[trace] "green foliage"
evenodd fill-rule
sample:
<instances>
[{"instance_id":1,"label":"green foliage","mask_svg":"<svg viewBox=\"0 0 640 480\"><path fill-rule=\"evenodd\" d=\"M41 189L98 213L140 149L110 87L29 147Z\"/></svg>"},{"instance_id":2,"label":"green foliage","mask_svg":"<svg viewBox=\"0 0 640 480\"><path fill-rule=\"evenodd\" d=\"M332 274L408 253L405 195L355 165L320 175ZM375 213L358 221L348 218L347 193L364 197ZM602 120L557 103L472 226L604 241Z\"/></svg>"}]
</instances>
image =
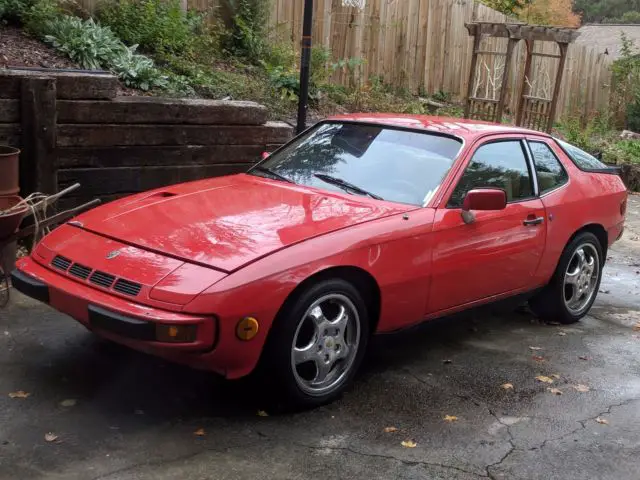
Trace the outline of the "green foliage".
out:
<instances>
[{"instance_id":1,"label":"green foliage","mask_svg":"<svg viewBox=\"0 0 640 480\"><path fill-rule=\"evenodd\" d=\"M602 23L615 24L640 24L640 11L630 11L625 13L619 17L613 17L604 19Z\"/></svg>"},{"instance_id":2,"label":"green foliage","mask_svg":"<svg viewBox=\"0 0 640 480\"><path fill-rule=\"evenodd\" d=\"M98 17L102 24L108 25L117 36L125 43L129 45L139 45L140 49L148 53L181 55L191 58L204 49L209 56L212 49L217 50L217 38L213 31L207 27L204 21L206 15L192 11L185 12L181 9L180 0L112 0L102 5L98 13Z\"/></svg>"},{"instance_id":3,"label":"green foliage","mask_svg":"<svg viewBox=\"0 0 640 480\"><path fill-rule=\"evenodd\" d=\"M616 23L623 18L623 16L629 12L640 12L640 0L575 0L574 7L575 12L581 14L584 23L598 23L610 19Z\"/></svg>"},{"instance_id":4,"label":"green foliage","mask_svg":"<svg viewBox=\"0 0 640 480\"><path fill-rule=\"evenodd\" d=\"M22 18L28 9L31 3L27 0L0 0L0 20L9 23L21 23Z\"/></svg>"},{"instance_id":5,"label":"green foliage","mask_svg":"<svg viewBox=\"0 0 640 480\"><path fill-rule=\"evenodd\" d=\"M569 118L560 123L558 129L560 134L568 142L593 155L601 154L604 162L613 164L634 163L640 163L640 142L636 140L621 140L618 132L614 130L610 115L601 113L592 116L588 122L584 123L577 118Z\"/></svg>"},{"instance_id":6,"label":"green foliage","mask_svg":"<svg viewBox=\"0 0 640 480\"><path fill-rule=\"evenodd\" d=\"M527 5L531 3L532 0L480 0L480 2L495 10L497 10L507 15L514 15L516 14Z\"/></svg>"},{"instance_id":7,"label":"green foliage","mask_svg":"<svg viewBox=\"0 0 640 480\"><path fill-rule=\"evenodd\" d=\"M605 160L610 162L619 164L628 163L635 163L640 164L640 141L636 140L622 140L612 145L612 146L607 153L606 151Z\"/></svg>"},{"instance_id":8,"label":"green foliage","mask_svg":"<svg viewBox=\"0 0 640 480\"><path fill-rule=\"evenodd\" d=\"M637 51L636 47L632 41L622 34L621 38L622 40L621 57L613 63L612 67L613 79L611 105L619 127L625 126L630 129L640 132L640 55Z\"/></svg>"},{"instance_id":9,"label":"green foliage","mask_svg":"<svg viewBox=\"0 0 640 480\"><path fill-rule=\"evenodd\" d=\"M152 60L144 56L135 53L136 46L126 47L108 27L103 27L95 23L93 19L85 20L75 17L65 15L46 22L44 29L44 40L58 50L66 55L85 69L108 69L114 72L128 86L145 90L166 86L166 80L155 67Z\"/></svg>"},{"instance_id":10,"label":"green foliage","mask_svg":"<svg viewBox=\"0 0 640 480\"><path fill-rule=\"evenodd\" d=\"M268 50L267 35L267 27L270 14L270 0L224 0L222 7L227 11L228 16L231 20L228 31L224 38L224 47L230 55L245 58L252 63L256 64L263 59Z\"/></svg>"}]
</instances>

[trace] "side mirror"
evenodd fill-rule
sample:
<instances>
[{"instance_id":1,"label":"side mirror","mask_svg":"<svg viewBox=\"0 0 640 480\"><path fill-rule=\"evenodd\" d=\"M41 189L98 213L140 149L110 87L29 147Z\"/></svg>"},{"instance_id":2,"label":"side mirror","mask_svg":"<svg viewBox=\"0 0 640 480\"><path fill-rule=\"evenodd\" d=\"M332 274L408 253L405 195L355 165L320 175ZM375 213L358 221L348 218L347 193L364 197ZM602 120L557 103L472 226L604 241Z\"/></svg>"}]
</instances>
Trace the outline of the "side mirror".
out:
<instances>
[{"instance_id":1,"label":"side mirror","mask_svg":"<svg viewBox=\"0 0 640 480\"><path fill-rule=\"evenodd\" d=\"M464 199L461 214L464 222L468 224L475 222L475 216L472 211L476 210L481 211L496 211L505 209L507 204L507 199L505 191L500 189L487 188L485 189L475 189L468 192Z\"/></svg>"},{"instance_id":2,"label":"side mirror","mask_svg":"<svg viewBox=\"0 0 640 480\"><path fill-rule=\"evenodd\" d=\"M270 155L270 153L268 152L262 152L261 156L262 160L263 160L267 159Z\"/></svg>"}]
</instances>

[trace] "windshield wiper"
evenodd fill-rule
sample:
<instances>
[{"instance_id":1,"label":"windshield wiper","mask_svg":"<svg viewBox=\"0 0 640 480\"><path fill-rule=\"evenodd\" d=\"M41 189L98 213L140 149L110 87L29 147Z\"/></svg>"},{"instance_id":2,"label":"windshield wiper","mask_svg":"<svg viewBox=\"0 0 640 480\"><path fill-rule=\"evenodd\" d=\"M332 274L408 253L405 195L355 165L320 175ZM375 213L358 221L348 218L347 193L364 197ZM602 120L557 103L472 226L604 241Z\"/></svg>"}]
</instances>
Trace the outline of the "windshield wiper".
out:
<instances>
[{"instance_id":1,"label":"windshield wiper","mask_svg":"<svg viewBox=\"0 0 640 480\"><path fill-rule=\"evenodd\" d=\"M275 172L265 167L259 165L253 168L256 170L265 173L274 177L277 179L288 183L295 184L295 182L294 181Z\"/></svg>"},{"instance_id":2,"label":"windshield wiper","mask_svg":"<svg viewBox=\"0 0 640 480\"><path fill-rule=\"evenodd\" d=\"M384 200L383 198L377 195L367 191L361 188L342 179L335 177L329 175L317 173L313 175L327 183L333 184L342 188L345 190L350 190L359 194L368 196L374 199L380 200Z\"/></svg>"}]
</instances>

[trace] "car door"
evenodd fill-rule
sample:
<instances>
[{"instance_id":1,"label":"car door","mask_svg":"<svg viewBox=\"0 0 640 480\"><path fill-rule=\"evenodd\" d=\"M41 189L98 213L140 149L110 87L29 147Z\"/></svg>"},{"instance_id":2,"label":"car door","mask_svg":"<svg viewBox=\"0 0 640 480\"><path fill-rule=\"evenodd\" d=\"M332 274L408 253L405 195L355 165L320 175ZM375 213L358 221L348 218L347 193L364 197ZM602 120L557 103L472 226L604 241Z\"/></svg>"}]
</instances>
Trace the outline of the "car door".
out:
<instances>
[{"instance_id":1,"label":"car door","mask_svg":"<svg viewBox=\"0 0 640 480\"><path fill-rule=\"evenodd\" d=\"M502 136L484 139L473 147L464 162L468 163L449 188L436 212L433 232L432 271L430 295L427 304L427 315L453 309L498 295L524 289L532 285L545 247L546 226L544 205L538 197L537 184L531 160L524 139L517 136ZM461 217L461 206L467 192L473 188L501 188L507 193L507 207L502 211L476 211L474 223L466 224Z\"/></svg>"}]
</instances>

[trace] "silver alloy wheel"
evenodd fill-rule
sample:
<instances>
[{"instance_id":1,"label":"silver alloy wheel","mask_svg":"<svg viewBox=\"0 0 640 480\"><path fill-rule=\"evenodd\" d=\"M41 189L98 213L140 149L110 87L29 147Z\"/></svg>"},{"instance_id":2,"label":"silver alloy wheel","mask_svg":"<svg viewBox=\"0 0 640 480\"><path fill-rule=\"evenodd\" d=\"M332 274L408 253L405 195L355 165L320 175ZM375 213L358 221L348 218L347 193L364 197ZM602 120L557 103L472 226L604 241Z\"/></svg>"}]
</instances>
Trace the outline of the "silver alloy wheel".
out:
<instances>
[{"instance_id":1,"label":"silver alloy wheel","mask_svg":"<svg viewBox=\"0 0 640 480\"><path fill-rule=\"evenodd\" d=\"M291 354L291 363L295 379L299 387L308 395L317 396L326 394L339 387L343 382L354 364L360 342L361 332L360 318L353 302L343 294L336 293L326 295L316 300L308 309L299 323L294 336Z\"/></svg>"},{"instance_id":2,"label":"silver alloy wheel","mask_svg":"<svg viewBox=\"0 0 640 480\"><path fill-rule=\"evenodd\" d=\"M563 285L564 301L567 308L573 315L581 315L588 307L596 292L601 265L598 252L595 246L590 243L584 243L575 250L565 272Z\"/></svg>"}]
</instances>

